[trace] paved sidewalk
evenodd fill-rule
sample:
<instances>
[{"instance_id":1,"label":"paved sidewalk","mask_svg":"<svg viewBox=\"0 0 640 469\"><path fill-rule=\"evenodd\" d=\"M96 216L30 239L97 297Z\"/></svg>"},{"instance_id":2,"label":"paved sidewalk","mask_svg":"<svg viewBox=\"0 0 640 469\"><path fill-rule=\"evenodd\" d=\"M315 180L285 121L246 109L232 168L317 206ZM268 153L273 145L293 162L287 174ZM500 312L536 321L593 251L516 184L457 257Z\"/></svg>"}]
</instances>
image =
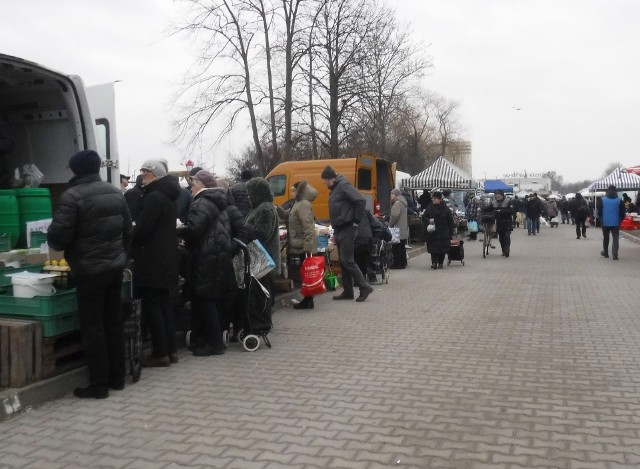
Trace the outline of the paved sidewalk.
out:
<instances>
[{"instance_id":1,"label":"paved sidewalk","mask_svg":"<svg viewBox=\"0 0 640 469\"><path fill-rule=\"evenodd\" d=\"M587 240L576 240L573 228L561 225L557 230L543 227L540 236L528 237L523 229L514 232L511 258L500 258L498 249L483 261L479 242L466 242L466 267L457 263L433 272L426 254L411 260L408 270L392 272L390 284L377 287L366 303L332 301L329 294L317 299L315 311L280 310L274 317L273 348L247 353L235 344L223 357L196 358L184 353L179 365L160 370L145 370L141 381L102 401L81 401L68 396L0 423L0 467L92 468L97 467L138 468L219 467L256 468L303 467L369 468L374 467L462 468L640 468L640 323L637 293L640 246L621 238L620 261L601 258L601 235L598 229L589 228Z\"/></svg>"}]
</instances>

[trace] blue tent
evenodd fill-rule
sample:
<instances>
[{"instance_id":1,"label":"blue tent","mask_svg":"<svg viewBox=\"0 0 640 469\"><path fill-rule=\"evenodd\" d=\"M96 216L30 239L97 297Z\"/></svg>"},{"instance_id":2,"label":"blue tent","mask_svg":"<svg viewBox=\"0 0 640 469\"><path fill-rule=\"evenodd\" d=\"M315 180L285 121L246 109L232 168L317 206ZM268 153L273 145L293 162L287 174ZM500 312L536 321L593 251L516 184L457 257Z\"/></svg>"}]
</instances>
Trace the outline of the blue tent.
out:
<instances>
[{"instance_id":1,"label":"blue tent","mask_svg":"<svg viewBox=\"0 0 640 469\"><path fill-rule=\"evenodd\" d=\"M502 189L506 193L513 193L513 188L505 183L501 180L497 179L491 180L484 180L484 192L494 192L499 189Z\"/></svg>"}]
</instances>

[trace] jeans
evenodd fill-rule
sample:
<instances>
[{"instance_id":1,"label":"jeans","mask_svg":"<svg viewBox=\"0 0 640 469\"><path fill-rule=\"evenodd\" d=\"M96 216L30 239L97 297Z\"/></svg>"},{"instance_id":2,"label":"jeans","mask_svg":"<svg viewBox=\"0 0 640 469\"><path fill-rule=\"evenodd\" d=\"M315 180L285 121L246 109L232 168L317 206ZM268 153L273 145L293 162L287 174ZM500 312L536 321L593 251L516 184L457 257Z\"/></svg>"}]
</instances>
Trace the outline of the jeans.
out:
<instances>
[{"instance_id":1,"label":"jeans","mask_svg":"<svg viewBox=\"0 0 640 469\"><path fill-rule=\"evenodd\" d=\"M612 242L612 255L614 258L618 258L619 238L619 227L604 227L603 225L602 230L604 239L603 240L603 251L608 255L609 239L609 234L611 233L613 241Z\"/></svg>"},{"instance_id":2,"label":"jeans","mask_svg":"<svg viewBox=\"0 0 640 469\"><path fill-rule=\"evenodd\" d=\"M363 274L360 270L354 259L354 242L358 232L358 226L351 226L337 232L336 237L337 246L339 253L339 261L342 269L343 291L345 295L353 296L353 284L357 285L362 291L370 288Z\"/></svg>"},{"instance_id":3,"label":"jeans","mask_svg":"<svg viewBox=\"0 0 640 469\"><path fill-rule=\"evenodd\" d=\"M526 220L527 222L527 226L528 234L532 234L535 235L536 231L536 220L531 218L527 218Z\"/></svg>"},{"instance_id":4,"label":"jeans","mask_svg":"<svg viewBox=\"0 0 640 469\"><path fill-rule=\"evenodd\" d=\"M122 269L116 269L96 274L76 278L76 285L78 305L80 317L80 325L83 347L87 360L90 376L90 385L101 387L124 384L125 370L124 337L121 303Z\"/></svg>"},{"instance_id":5,"label":"jeans","mask_svg":"<svg viewBox=\"0 0 640 469\"><path fill-rule=\"evenodd\" d=\"M142 302L142 312L151 334L151 338L154 357L162 358L177 352L174 313L172 307L171 297L169 289L162 289L146 287L140 287Z\"/></svg>"}]
</instances>

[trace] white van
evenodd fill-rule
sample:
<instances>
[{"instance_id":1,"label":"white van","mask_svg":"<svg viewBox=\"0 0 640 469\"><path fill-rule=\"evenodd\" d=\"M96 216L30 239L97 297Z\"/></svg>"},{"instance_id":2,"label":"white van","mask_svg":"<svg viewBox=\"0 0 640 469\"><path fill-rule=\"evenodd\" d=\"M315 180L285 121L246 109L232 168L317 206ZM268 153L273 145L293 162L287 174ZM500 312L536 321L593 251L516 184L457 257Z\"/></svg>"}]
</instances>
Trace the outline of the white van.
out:
<instances>
[{"instance_id":1,"label":"white van","mask_svg":"<svg viewBox=\"0 0 640 469\"><path fill-rule=\"evenodd\" d=\"M54 205L72 175L67 166L69 158L76 152L87 149L95 149L103 159L102 179L119 187L119 177L116 133L115 128L115 104L113 84L103 85L86 89L80 77L57 72L32 62L0 53L0 115L6 123L15 145L9 154L2 156L5 167L12 171L29 163L35 164L44 175L42 186L50 188Z\"/></svg>"}]
</instances>

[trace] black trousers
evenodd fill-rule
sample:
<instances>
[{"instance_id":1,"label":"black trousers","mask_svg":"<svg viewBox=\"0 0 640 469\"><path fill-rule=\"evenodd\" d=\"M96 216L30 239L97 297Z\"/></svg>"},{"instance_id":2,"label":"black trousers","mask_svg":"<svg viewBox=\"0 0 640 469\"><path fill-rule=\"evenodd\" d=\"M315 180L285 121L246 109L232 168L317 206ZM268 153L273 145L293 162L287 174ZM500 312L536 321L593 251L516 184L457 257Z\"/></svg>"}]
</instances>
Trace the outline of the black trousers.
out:
<instances>
[{"instance_id":1,"label":"black trousers","mask_svg":"<svg viewBox=\"0 0 640 469\"><path fill-rule=\"evenodd\" d=\"M431 253L431 260L432 264L443 264L446 254L441 254Z\"/></svg>"},{"instance_id":2,"label":"black trousers","mask_svg":"<svg viewBox=\"0 0 640 469\"><path fill-rule=\"evenodd\" d=\"M392 244L393 264L391 268L396 269L402 269L406 268L407 264L406 247L407 240L401 240L400 243Z\"/></svg>"},{"instance_id":3,"label":"black trousers","mask_svg":"<svg viewBox=\"0 0 640 469\"><path fill-rule=\"evenodd\" d=\"M177 352L174 314L172 304L170 290L164 289L145 287L140 287L140 292L142 299L142 308L143 316L150 330L153 352L153 356L161 358Z\"/></svg>"},{"instance_id":4,"label":"black trousers","mask_svg":"<svg viewBox=\"0 0 640 469\"><path fill-rule=\"evenodd\" d=\"M511 237L511 230L507 229L503 230L498 231L498 236L502 251L506 254L506 253L510 253Z\"/></svg>"},{"instance_id":5,"label":"black trousers","mask_svg":"<svg viewBox=\"0 0 640 469\"><path fill-rule=\"evenodd\" d=\"M90 382L92 386L106 387L123 383L125 374L124 335L121 303L122 269L116 269L75 279L80 319L80 327L83 346L87 361L90 374Z\"/></svg>"},{"instance_id":6,"label":"black trousers","mask_svg":"<svg viewBox=\"0 0 640 469\"><path fill-rule=\"evenodd\" d=\"M582 218L580 219L576 219L575 222L576 230L576 234L578 238L582 235L584 237L586 237L586 218Z\"/></svg>"},{"instance_id":7,"label":"black trousers","mask_svg":"<svg viewBox=\"0 0 640 469\"><path fill-rule=\"evenodd\" d=\"M354 259L359 269L365 277L367 276L369 261L371 253L372 245L366 246L355 246L354 253Z\"/></svg>"},{"instance_id":8,"label":"black trousers","mask_svg":"<svg viewBox=\"0 0 640 469\"><path fill-rule=\"evenodd\" d=\"M223 321L222 314L222 305L220 301L210 298L195 296L192 300L192 333L195 338L202 338L209 344L215 348L219 348L223 347L222 340Z\"/></svg>"}]
</instances>

